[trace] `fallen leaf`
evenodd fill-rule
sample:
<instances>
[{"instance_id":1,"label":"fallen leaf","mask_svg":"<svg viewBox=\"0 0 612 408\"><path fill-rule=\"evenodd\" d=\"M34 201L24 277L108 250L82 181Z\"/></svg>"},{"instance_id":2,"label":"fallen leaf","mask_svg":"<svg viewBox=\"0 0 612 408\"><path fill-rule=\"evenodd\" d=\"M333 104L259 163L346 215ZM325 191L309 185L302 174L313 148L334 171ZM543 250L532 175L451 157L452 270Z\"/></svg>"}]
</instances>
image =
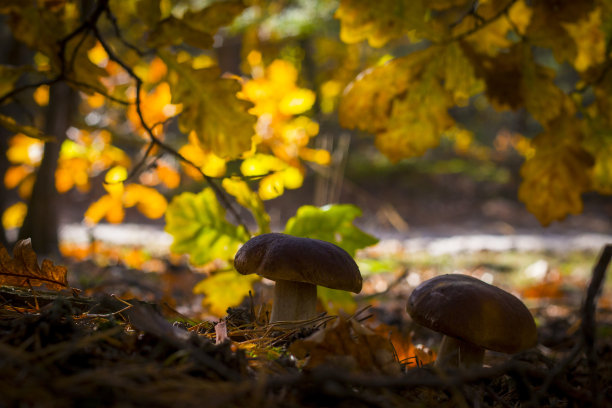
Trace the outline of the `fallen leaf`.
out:
<instances>
[{"instance_id":1,"label":"fallen leaf","mask_svg":"<svg viewBox=\"0 0 612 408\"><path fill-rule=\"evenodd\" d=\"M45 259L39 268L36 253L32 250L31 239L27 239L18 241L13 250L13 258L11 258L6 249L0 244L0 285L19 286L37 286L46 285L49 289L58 290L67 288L67 269L63 266L55 265L49 259Z\"/></svg>"},{"instance_id":2,"label":"fallen leaf","mask_svg":"<svg viewBox=\"0 0 612 408\"><path fill-rule=\"evenodd\" d=\"M361 324L353 320L345 320L340 316L331 327L320 330L304 340L299 340L293 343L290 350L296 357L302 359L307 357L304 369L310 370L323 365L332 365L350 371L362 371L389 374L398 374L400 370L400 365L395 356L393 346L390 341Z\"/></svg>"}]
</instances>

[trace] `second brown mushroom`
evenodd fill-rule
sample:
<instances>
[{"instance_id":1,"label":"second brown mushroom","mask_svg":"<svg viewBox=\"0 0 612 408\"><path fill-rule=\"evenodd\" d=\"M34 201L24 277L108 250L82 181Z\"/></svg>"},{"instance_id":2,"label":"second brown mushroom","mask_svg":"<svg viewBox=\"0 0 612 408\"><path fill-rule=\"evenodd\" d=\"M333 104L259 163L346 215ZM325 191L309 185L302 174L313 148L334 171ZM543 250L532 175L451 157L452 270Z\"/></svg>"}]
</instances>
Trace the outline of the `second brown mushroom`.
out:
<instances>
[{"instance_id":1,"label":"second brown mushroom","mask_svg":"<svg viewBox=\"0 0 612 408\"><path fill-rule=\"evenodd\" d=\"M436 366L481 366L486 349L506 353L515 353L535 346L537 342L537 331L533 317L525 305L513 295L499 288L472 277L458 274L449 274L435 277L422 283L412 293L405 308L415 322L444 335L436 362Z\"/></svg>"}]
</instances>

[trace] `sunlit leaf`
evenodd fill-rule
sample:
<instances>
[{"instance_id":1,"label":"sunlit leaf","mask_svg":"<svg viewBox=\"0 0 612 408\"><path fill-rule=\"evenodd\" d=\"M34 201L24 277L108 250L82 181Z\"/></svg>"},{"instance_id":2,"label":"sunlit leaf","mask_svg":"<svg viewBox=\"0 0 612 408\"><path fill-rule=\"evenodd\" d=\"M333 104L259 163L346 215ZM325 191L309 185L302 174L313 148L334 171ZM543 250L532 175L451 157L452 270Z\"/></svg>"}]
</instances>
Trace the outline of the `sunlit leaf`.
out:
<instances>
[{"instance_id":1,"label":"sunlit leaf","mask_svg":"<svg viewBox=\"0 0 612 408\"><path fill-rule=\"evenodd\" d=\"M593 165L593 157L575 142L581 137L579 126L574 119L565 117L559 119L552 123L549 131L538 136L535 141L535 155L524 163L521 169L523 180L519 189L519 199L525 203L528 210L536 216L542 225L549 225L552 221L561 220L570 214L578 214L582 212L583 206L581 195L591 188L591 173Z\"/></svg>"},{"instance_id":2,"label":"sunlit leaf","mask_svg":"<svg viewBox=\"0 0 612 408\"><path fill-rule=\"evenodd\" d=\"M563 25L576 44L576 56L573 62L575 68L579 71L585 71L593 66L604 62L606 53L606 35L602 28L602 10L598 8L589 14L588 18L579 20L575 23L567 23Z\"/></svg>"},{"instance_id":3,"label":"sunlit leaf","mask_svg":"<svg viewBox=\"0 0 612 408\"><path fill-rule=\"evenodd\" d=\"M354 219L362 215L361 211L358 207L348 204L338 204L319 207L306 205L299 208L295 216L288 220L284 232L291 235L318 239L334 243L344 249L350 254L354 256L357 250L377 243L378 239L364 232L353 224Z\"/></svg>"},{"instance_id":4,"label":"sunlit leaf","mask_svg":"<svg viewBox=\"0 0 612 408\"><path fill-rule=\"evenodd\" d=\"M530 23L526 31L530 44L551 49L557 61L562 62L566 61L573 62L577 55L577 47L575 41L564 26L567 24L575 23L586 18L593 9L596 1L590 0L582 1L568 1L554 2L546 1L534 2L533 7L533 14L530 20Z\"/></svg>"},{"instance_id":5,"label":"sunlit leaf","mask_svg":"<svg viewBox=\"0 0 612 408\"><path fill-rule=\"evenodd\" d=\"M193 263L201 265L216 259L228 260L233 258L239 245L247 241L249 237L242 226L234 226L225 220L225 210L218 202L212 189L208 188L197 194L183 193L174 197L168 207L166 214L166 222L165 231L172 235L174 239L171 249L174 253L189 254Z\"/></svg>"},{"instance_id":6,"label":"sunlit leaf","mask_svg":"<svg viewBox=\"0 0 612 408\"><path fill-rule=\"evenodd\" d=\"M153 188L144 186L139 184L131 184L125 187L125 192L123 196L123 205L128 208L134 206L143 214L149 218L154 219L162 217L166 212L168 204L166 199L163 195Z\"/></svg>"},{"instance_id":7,"label":"sunlit leaf","mask_svg":"<svg viewBox=\"0 0 612 408\"><path fill-rule=\"evenodd\" d=\"M108 194L103 196L89 206L84 215L85 222L89 225L94 225L100 222L102 218L106 218L107 221L114 224L122 222L124 217L124 209L120 200Z\"/></svg>"},{"instance_id":8,"label":"sunlit leaf","mask_svg":"<svg viewBox=\"0 0 612 408\"><path fill-rule=\"evenodd\" d=\"M172 167L168 165L158 162L155 170L160 181L168 188L173 189L178 187L180 183L180 174Z\"/></svg>"},{"instance_id":9,"label":"sunlit leaf","mask_svg":"<svg viewBox=\"0 0 612 408\"><path fill-rule=\"evenodd\" d=\"M240 85L235 79L221 78L218 68L195 69L187 62L175 64L170 67L177 72L176 78L171 84L173 103L183 103L183 110L179 120L179 125L182 131L187 134L194 130L203 149L208 150L223 158L227 157L234 158L251 149L251 139L256 118L248 113L251 103L236 98L236 94L240 89Z\"/></svg>"},{"instance_id":10,"label":"sunlit leaf","mask_svg":"<svg viewBox=\"0 0 612 408\"><path fill-rule=\"evenodd\" d=\"M241 1L226 1L213 3L207 7L197 11L189 10L183 14L181 18L171 16L160 21L154 28L149 37L149 44L152 46L177 45L185 43L195 47L204 49L209 48L214 44L213 36L218 29L229 24L244 10L245 6Z\"/></svg>"},{"instance_id":11,"label":"sunlit leaf","mask_svg":"<svg viewBox=\"0 0 612 408\"><path fill-rule=\"evenodd\" d=\"M189 135L189 143L184 145L179 149L179 153L198 167L206 175L210 177L221 177L225 175L226 171L226 160L218 156L214 153L212 151L203 149L198 141L198 138L196 133L192 131ZM183 169L185 173L195 180L200 180L203 178L199 171L192 166L186 163L182 163Z\"/></svg>"},{"instance_id":12,"label":"sunlit leaf","mask_svg":"<svg viewBox=\"0 0 612 408\"><path fill-rule=\"evenodd\" d=\"M335 18L341 21L340 39L347 43L356 43L367 39L370 45L374 47L381 47L391 40L407 34L411 30L416 30L421 35L426 29L426 2L419 0L381 0L374 2L363 0L342 0L335 14Z\"/></svg>"},{"instance_id":13,"label":"sunlit leaf","mask_svg":"<svg viewBox=\"0 0 612 408\"><path fill-rule=\"evenodd\" d=\"M207 308L209 312L216 316L221 317L225 315L228 307L237 306L252 289L252 283L260 278L256 275L242 275L233 270L231 271L216 273L199 282L193 289L194 294L204 294L203 306Z\"/></svg>"},{"instance_id":14,"label":"sunlit leaf","mask_svg":"<svg viewBox=\"0 0 612 408\"><path fill-rule=\"evenodd\" d=\"M128 173L127 174L127 169L123 166L115 166L108 171L105 176L105 182L111 184L115 183L119 183L125 180L126 180Z\"/></svg>"},{"instance_id":15,"label":"sunlit leaf","mask_svg":"<svg viewBox=\"0 0 612 408\"><path fill-rule=\"evenodd\" d=\"M315 99L315 94L311 90L305 89L297 89L285 95L281 100L279 106L279 111L284 114L289 115L293 115L300 114L308 110L313 106Z\"/></svg>"},{"instance_id":16,"label":"sunlit leaf","mask_svg":"<svg viewBox=\"0 0 612 408\"><path fill-rule=\"evenodd\" d=\"M2 215L2 224L5 230L21 227L25 218L27 211L27 205L23 202L18 202L5 209Z\"/></svg>"},{"instance_id":17,"label":"sunlit leaf","mask_svg":"<svg viewBox=\"0 0 612 408\"><path fill-rule=\"evenodd\" d=\"M47 106L49 102L49 86L47 85L43 85L38 87L35 91L33 95L34 101L40 106Z\"/></svg>"},{"instance_id":18,"label":"sunlit leaf","mask_svg":"<svg viewBox=\"0 0 612 408\"><path fill-rule=\"evenodd\" d=\"M153 130L153 134L157 136L161 135L163 129L160 125L168 118L176 114L178 109L176 105L171 104L172 97L170 91L170 87L167 82L162 82L149 93L142 92L140 98L140 107L145 124ZM140 117L137 112L135 105L130 105L127 111L127 116L134 127L144 134L144 129Z\"/></svg>"},{"instance_id":19,"label":"sunlit leaf","mask_svg":"<svg viewBox=\"0 0 612 408\"><path fill-rule=\"evenodd\" d=\"M450 61L468 67L470 66L460 49L449 46L439 49L432 47L423 51L418 51L365 71L352 83L347 87L339 108L339 117L341 125L350 128L357 128L376 134L376 146L392 161L397 161L403 158L421 155L427 150L438 145L442 133L454 126L454 121L447 111L457 100L465 101L467 97L478 90L478 82L469 70L460 75L449 73L447 66ZM443 78L446 89L440 85Z\"/></svg>"},{"instance_id":20,"label":"sunlit leaf","mask_svg":"<svg viewBox=\"0 0 612 408\"><path fill-rule=\"evenodd\" d=\"M222 182L222 186L230 195L234 196L240 205L250 210L254 217L258 225L260 233L266 233L270 232L270 218L261 199L249 186L245 181L235 178L225 178Z\"/></svg>"},{"instance_id":21,"label":"sunlit leaf","mask_svg":"<svg viewBox=\"0 0 612 408\"><path fill-rule=\"evenodd\" d=\"M6 129L11 133L20 133L32 138L38 139L44 141L52 141L56 139L52 136L46 135L39 129L32 126L18 124L13 118L2 114L0 114L0 125Z\"/></svg>"},{"instance_id":22,"label":"sunlit leaf","mask_svg":"<svg viewBox=\"0 0 612 408\"><path fill-rule=\"evenodd\" d=\"M4 176L4 184L7 189L12 189L16 187L26 179L26 177L32 174L33 170L30 166L22 165L12 166L7 169Z\"/></svg>"}]
</instances>

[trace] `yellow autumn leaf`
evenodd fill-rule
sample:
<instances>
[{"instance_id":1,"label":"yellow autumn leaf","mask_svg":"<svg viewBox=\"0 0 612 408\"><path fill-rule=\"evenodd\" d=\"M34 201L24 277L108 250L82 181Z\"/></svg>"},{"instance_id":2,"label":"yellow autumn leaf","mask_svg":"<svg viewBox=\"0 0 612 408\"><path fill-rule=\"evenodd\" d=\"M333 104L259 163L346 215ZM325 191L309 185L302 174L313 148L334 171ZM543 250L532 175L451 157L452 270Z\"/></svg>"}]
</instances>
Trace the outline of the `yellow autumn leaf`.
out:
<instances>
[{"instance_id":1,"label":"yellow autumn leaf","mask_svg":"<svg viewBox=\"0 0 612 408\"><path fill-rule=\"evenodd\" d=\"M300 114L308 110L313 106L315 99L315 95L313 91L306 89L297 89L284 95L279 104L279 110L281 114L292 115Z\"/></svg>"},{"instance_id":2,"label":"yellow autumn leaf","mask_svg":"<svg viewBox=\"0 0 612 408\"><path fill-rule=\"evenodd\" d=\"M172 189L177 188L180 183L180 174L172 167L166 164L158 162L156 169L157 175L162 184L164 184L167 188Z\"/></svg>"},{"instance_id":3,"label":"yellow autumn leaf","mask_svg":"<svg viewBox=\"0 0 612 408\"><path fill-rule=\"evenodd\" d=\"M123 206L120 200L108 194L106 194L89 206L85 213L84 218L87 225L94 225L100 222L103 217L110 223L116 224L122 222L125 214Z\"/></svg>"},{"instance_id":4,"label":"yellow autumn leaf","mask_svg":"<svg viewBox=\"0 0 612 408\"><path fill-rule=\"evenodd\" d=\"M534 141L535 147L535 155L526 161L521 168L521 175L523 180L519 188L519 199L526 204L528 210L536 216L542 225L546 226L555 221L564 219L568 214L578 214L582 212L583 206L581 195L591 188L591 175L593 164L593 157L576 142L581 139L580 126L573 117L564 116L552 122L548 132L538 135Z\"/></svg>"},{"instance_id":5,"label":"yellow autumn leaf","mask_svg":"<svg viewBox=\"0 0 612 408\"><path fill-rule=\"evenodd\" d=\"M567 61L571 63L575 61L578 51L576 41L570 34L566 28L568 24L574 24L587 18L595 6L595 2L591 1L563 1L552 4L548 2L533 2L532 7L533 13L525 34L529 39L529 44L545 48L551 49L557 61L560 63Z\"/></svg>"},{"instance_id":6,"label":"yellow autumn leaf","mask_svg":"<svg viewBox=\"0 0 612 408\"><path fill-rule=\"evenodd\" d=\"M164 121L178 112L178 106L171 103L172 97L169 84L167 82L163 82L158 85L149 93L142 91L140 97L140 108L145 124L152 129L155 136L161 136L163 129L161 125ZM142 135L146 136L141 121L134 104L131 104L127 111L127 116L131 123Z\"/></svg>"},{"instance_id":7,"label":"yellow autumn leaf","mask_svg":"<svg viewBox=\"0 0 612 408\"><path fill-rule=\"evenodd\" d=\"M239 305L245 296L247 296L252 287L253 282L260 278L256 275L242 275L233 270L231 271L216 273L200 282L194 287L193 292L197 294L203 294L204 298L202 302L204 307L211 313L216 316L221 317L225 315L228 307Z\"/></svg>"},{"instance_id":8,"label":"yellow autumn leaf","mask_svg":"<svg viewBox=\"0 0 612 408\"><path fill-rule=\"evenodd\" d=\"M368 43L373 47L381 47L391 40L395 39L407 34L411 30L416 30L419 35L426 31L426 17L427 11L426 2L422 0L379 0L374 2L366 0L342 0L339 7L333 16L340 21L340 37L343 42L350 44L360 42L367 39Z\"/></svg>"},{"instance_id":9,"label":"yellow autumn leaf","mask_svg":"<svg viewBox=\"0 0 612 408\"><path fill-rule=\"evenodd\" d=\"M42 85L37 88L36 89L33 95L34 101L40 106L47 106L49 102L49 86L47 85Z\"/></svg>"},{"instance_id":10,"label":"yellow autumn leaf","mask_svg":"<svg viewBox=\"0 0 612 408\"><path fill-rule=\"evenodd\" d=\"M27 211L27 205L23 202L18 202L5 209L2 215L2 224L5 230L9 230L15 228L20 228L22 225L26 215Z\"/></svg>"},{"instance_id":11,"label":"yellow autumn leaf","mask_svg":"<svg viewBox=\"0 0 612 408\"><path fill-rule=\"evenodd\" d=\"M242 206L250 210L254 217L259 227L261 233L265 233L270 232L270 218L260 197L249 186L245 181L237 178L224 178L222 182L222 186L227 193L235 197L237 202Z\"/></svg>"},{"instance_id":12,"label":"yellow autumn leaf","mask_svg":"<svg viewBox=\"0 0 612 408\"><path fill-rule=\"evenodd\" d=\"M194 69L189 60L176 65L176 60L171 68L177 72L171 81L172 100L176 103L182 103L183 107L179 120L179 127L185 134L195 131L200 147L205 150L210 151L222 158L236 158L251 148L251 138L253 134L256 118L247 112L253 106L250 102L238 99L236 95L240 90L241 84L235 79L221 77L218 67ZM169 64L170 56L164 61Z\"/></svg>"},{"instance_id":13,"label":"yellow autumn leaf","mask_svg":"<svg viewBox=\"0 0 612 408\"><path fill-rule=\"evenodd\" d=\"M9 139L9 146L6 152L6 156L10 162L17 164L24 164L35 167L39 165L44 151L44 145L40 140L18 133Z\"/></svg>"},{"instance_id":14,"label":"yellow autumn leaf","mask_svg":"<svg viewBox=\"0 0 612 408\"><path fill-rule=\"evenodd\" d=\"M270 200L276 198L280 196L284 193L284 181L282 173L276 172L262 178L259 185L258 193L262 200Z\"/></svg>"},{"instance_id":15,"label":"yellow autumn leaf","mask_svg":"<svg viewBox=\"0 0 612 408\"><path fill-rule=\"evenodd\" d=\"M12 189L16 187L22 183L29 175L33 173L33 169L31 167L24 165L19 165L15 166L12 166L7 169L4 175L4 184L7 189Z\"/></svg>"},{"instance_id":16,"label":"yellow autumn leaf","mask_svg":"<svg viewBox=\"0 0 612 408\"><path fill-rule=\"evenodd\" d=\"M125 192L123 196L123 205L127 208L135 206L141 213L149 218L154 219L159 218L165 214L168 205L167 201L163 195L153 188L144 186L137 184L131 184L125 187Z\"/></svg>"},{"instance_id":17,"label":"yellow autumn leaf","mask_svg":"<svg viewBox=\"0 0 612 408\"><path fill-rule=\"evenodd\" d=\"M254 177L266 175L270 172L283 170L288 165L275 156L258 153L246 159L241 163L240 168L242 174L248 177Z\"/></svg>"},{"instance_id":18,"label":"yellow autumn leaf","mask_svg":"<svg viewBox=\"0 0 612 408\"><path fill-rule=\"evenodd\" d=\"M216 178L224 176L226 172L226 160L218 156L213 152L202 147L200 144L196 133L193 131L188 135L189 143L184 145L179 149L179 153L188 160L200 168L200 169L205 175ZM182 167L186 174L195 180L201 180L202 176L199 171L189 164L182 163Z\"/></svg>"},{"instance_id":19,"label":"yellow autumn leaf","mask_svg":"<svg viewBox=\"0 0 612 408\"><path fill-rule=\"evenodd\" d=\"M128 176L127 169L123 166L119 165L115 166L108 171L105 176L105 183L110 184L120 183L127 179L127 174Z\"/></svg>"},{"instance_id":20,"label":"yellow autumn leaf","mask_svg":"<svg viewBox=\"0 0 612 408\"><path fill-rule=\"evenodd\" d=\"M599 7L589 14L587 18L573 23L562 24L576 43L576 56L573 62L574 67L579 71L585 71L593 66L603 63L606 58L606 34L603 30L602 23L601 9Z\"/></svg>"}]
</instances>

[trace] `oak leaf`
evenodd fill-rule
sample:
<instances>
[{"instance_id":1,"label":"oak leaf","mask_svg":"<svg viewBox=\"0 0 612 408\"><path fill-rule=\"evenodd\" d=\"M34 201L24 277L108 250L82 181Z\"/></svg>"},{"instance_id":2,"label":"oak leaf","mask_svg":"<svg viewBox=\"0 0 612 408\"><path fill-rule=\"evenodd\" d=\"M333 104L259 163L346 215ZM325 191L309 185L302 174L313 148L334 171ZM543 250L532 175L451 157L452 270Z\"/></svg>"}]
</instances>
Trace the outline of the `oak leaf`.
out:
<instances>
[{"instance_id":1,"label":"oak leaf","mask_svg":"<svg viewBox=\"0 0 612 408\"><path fill-rule=\"evenodd\" d=\"M400 366L396 358L391 342L368 328L352 319L347 321L340 316L330 327L320 330L304 340L298 340L291 345L290 352L300 359L307 358L304 369L311 370L317 367L330 365L354 372L360 371L380 373L394 375L400 373Z\"/></svg>"},{"instance_id":2,"label":"oak leaf","mask_svg":"<svg viewBox=\"0 0 612 408\"><path fill-rule=\"evenodd\" d=\"M592 187L591 175L593 164L593 157L580 145L581 135L580 124L572 117L561 117L552 123L548 131L537 136L534 141L535 155L525 161L521 169L522 182L519 188L519 199L525 203L528 210L537 217L541 224L545 226L556 220L561 220L570 214L578 214L582 212L583 206L581 195Z\"/></svg>"},{"instance_id":3,"label":"oak leaf","mask_svg":"<svg viewBox=\"0 0 612 408\"><path fill-rule=\"evenodd\" d=\"M168 61L170 57L165 59L169 66L176 74L171 82L172 103L182 103L183 110L179 120L179 126L182 132L188 134L194 130L202 148L209 151L222 158L235 158L251 148L251 136L253 135L256 118L248 113L252 105L247 101L238 99L236 94L241 88L240 83L234 79L220 77L220 70L216 67L194 69L189 61L171 65Z\"/></svg>"},{"instance_id":4,"label":"oak leaf","mask_svg":"<svg viewBox=\"0 0 612 408\"><path fill-rule=\"evenodd\" d=\"M42 264L39 267L36 253L32 249L31 239L25 239L17 242L13 250L13 257L11 258L6 249L0 244L0 285L21 286L39 286L44 285L48 288L54 290L61 290L68 287L67 280L67 270L64 266L54 265L52 261L48 259L43 260Z\"/></svg>"}]
</instances>

